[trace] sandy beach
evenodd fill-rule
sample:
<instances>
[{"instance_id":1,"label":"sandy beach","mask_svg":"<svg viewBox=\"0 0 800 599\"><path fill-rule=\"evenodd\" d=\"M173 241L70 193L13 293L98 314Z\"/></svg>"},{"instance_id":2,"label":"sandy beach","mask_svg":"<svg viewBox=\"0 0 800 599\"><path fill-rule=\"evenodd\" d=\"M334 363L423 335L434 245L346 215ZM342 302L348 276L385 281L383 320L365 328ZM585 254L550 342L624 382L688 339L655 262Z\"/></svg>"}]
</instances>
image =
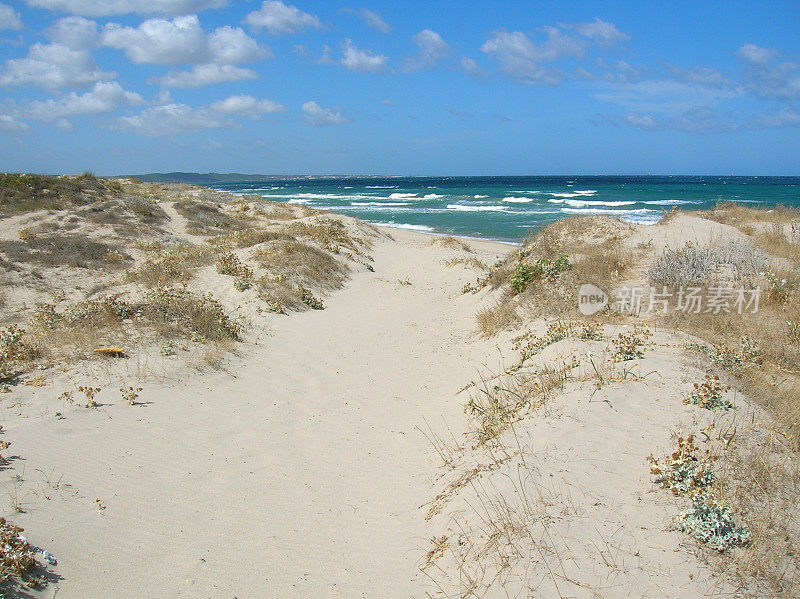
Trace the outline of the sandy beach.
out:
<instances>
[{"instance_id":1,"label":"sandy beach","mask_svg":"<svg viewBox=\"0 0 800 599\"><path fill-rule=\"evenodd\" d=\"M694 215L675 214L656 226L634 226L611 219L558 224L523 247L489 241L428 235L404 230L366 228L350 218L340 222L369 239L367 251L352 244L350 273L340 289L323 293L325 308L280 314L264 310L264 293L276 293L272 278L260 283L266 291L235 290L221 266L200 266L187 288L211 292L242 326L238 340L214 347L170 342L159 351L130 343L123 358L92 356L27 371L2 396L4 439L11 441L2 489L10 499L2 514L21 527L35 550L46 549L57 564L38 558L46 583L30 593L44 597L495 597L728 596L759 585L737 582L720 561L677 525L691 500L661 488L657 465L688 437L722 457L737 426L743 447L751 447L738 422L774 427L772 417L737 388L713 392L736 409L713 411L684 400L711 367L688 348L700 339L651 316L606 316L603 320L547 315L569 277L602 277L603 268L591 265L593 247L605 261L619 250L654 257L684 245L716 243L726 237L744 239L737 228ZM562 276L550 262L538 261L552 273L523 292L508 291L527 271L516 265L513 277L504 270L562 233L573 244L589 238ZM163 214L159 235L202 247L201 222L182 216L180 202L156 201ZM268 210L256 213L268 231L320 232L330 216L298 208L288 225L275 225ZM235 249L237 272L290 241L266 232L260 245ZM6 288L6 303L23 311L40 296L34 287L15 299ZM618 282L646 282L647 272L640 266L612 272ZM688 491L704 492L691 440L685 464L695 464ZM7 219L6 240L32 224L30 215ZM76 400L84 386L99 388L88 409ZM244 200L235 200L214 218L241 213ZM64 324L76 308L57 308L54 313ZM114 338L99 328L92 342ZM63 339L42 328L41 339ZM79 278L70 296L89 283ZM136 392L128 406L123 390Z\"/></svg>"}]
</instances>

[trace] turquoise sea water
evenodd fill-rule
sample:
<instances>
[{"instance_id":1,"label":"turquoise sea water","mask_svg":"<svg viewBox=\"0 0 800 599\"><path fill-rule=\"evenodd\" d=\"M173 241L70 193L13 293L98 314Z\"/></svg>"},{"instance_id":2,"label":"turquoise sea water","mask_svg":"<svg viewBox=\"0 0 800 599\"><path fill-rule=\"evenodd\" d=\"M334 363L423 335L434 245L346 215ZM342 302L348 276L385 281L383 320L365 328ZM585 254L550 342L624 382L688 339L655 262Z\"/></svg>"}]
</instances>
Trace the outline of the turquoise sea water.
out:
<instances>
[{"instance_id":1,"label":"turquoise sea water","mask_svg":"<svg viewBox=\"0 0 800 599\"><path fill-rule=\"evenodd\" d=\"M709 208L722 201L732 201L767 207L779 204L800 206L800 177L563 176L559 177L432 177L348 178L252 181L215 184L212 188L237 193L257 194L269 200L303 204L354 216L385 226L511 241L519 241L543 225L564 217L583 214L602 214L619 217L630 222L652 224L674 207L690 210Z\"/></svg>"}]
</instances>

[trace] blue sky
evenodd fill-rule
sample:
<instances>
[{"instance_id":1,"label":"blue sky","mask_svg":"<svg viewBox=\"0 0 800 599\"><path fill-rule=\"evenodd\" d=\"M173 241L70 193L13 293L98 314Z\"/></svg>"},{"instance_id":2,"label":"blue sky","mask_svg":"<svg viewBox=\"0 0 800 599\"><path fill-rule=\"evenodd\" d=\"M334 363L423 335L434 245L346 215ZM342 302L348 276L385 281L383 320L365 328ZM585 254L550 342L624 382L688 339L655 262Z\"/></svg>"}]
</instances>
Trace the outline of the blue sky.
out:
<instances>
[{"instance_id":1,"label":"blue sky","mask_svg":"<svg viewBox=\"0 0 800 599\"><path fill-rule=\"evenodd\" d=\"M0 170L113 174L182 170L261 173L448 175L517 174L723 174L800 175L800 3L796 2L437 2L304 2L200 0L0 0Z\"/></svg>"}]
</instances>

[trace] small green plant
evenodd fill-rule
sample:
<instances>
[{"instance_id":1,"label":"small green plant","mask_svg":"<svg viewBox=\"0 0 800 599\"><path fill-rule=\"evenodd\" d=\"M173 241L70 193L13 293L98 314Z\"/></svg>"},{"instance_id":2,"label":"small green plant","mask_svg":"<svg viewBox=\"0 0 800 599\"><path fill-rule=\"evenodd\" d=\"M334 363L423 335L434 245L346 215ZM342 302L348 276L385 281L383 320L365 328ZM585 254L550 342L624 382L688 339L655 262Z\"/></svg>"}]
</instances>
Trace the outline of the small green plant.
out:
<instances>
[{"instance_id":1,"label":"small green plant","mask_svg":"<svg viewBox=\"0 0 800 599\"><path fill-rule=\"evenodd\" d=\"M85 405L86 408L97 408L98 404L95 399L96 395L101 391L101 388L87 387L80 386L76 389L82 393L86 396L87 402Z\"/></svg>"},{"instance_id":2,"label":"small green plant","mask_svg":"<svg viewBox=\"0 0 800 599\"><path fill-rule=\"evenodd\" d=\"M518 293L522 293L533 280L542 276L547 277L550 281L555 281L559 274L571 266L570 260L566 254L561 254L557 259L553 260L546 258L539 258L531 264L527 264L521 261L517 265L511 279L511 287Z\"/></svg>"},{"instance_id":3,"label":"small green plant","mask_svg":"<svg viewBox=\"0 0 800 599\"><path fill-rule=\"evenodd\" d=\"M135 388L130 386L126 388L120 388L120 392L123 400L127 402L130 405L135 405L138 394L143 388Z\"/></svg>"},{"instance_id":4,"label":"small green plant","mask_svg":"<svg viewBox=\"0 0 800 599\"><path fill-rule=\"evenodd\" d=\"M769 284L769 289L768 294L769 298L777 303L783 304L788 300L791 286L790 285L786 278L779 278L775 273L768 271L765 276Z\"/></svg>"},{"instance_id":5,"label":"small green plant","mask_svg":"<svg viewBox=\"0 0 800 599\"><path fill-rule=\"evenodd\" d=\"M18 327L12 326L0 329L0 381L11 379L17 372L17 360L23 349L22 339L24 331Z\"/></svg>"},{"instance_id":6,"label":"small green plant","mask_svg":"<svg viewBox=\"0 0 800 599\"><path fill-rule=\"evenodd\" d=\"M705 380L701 383L694 383L694 388L691 394L683 400L683 404L691 404L699 406L709 410L728 410L735 406L723 397L723 393L729 389L729 387L723 387L720 382L718 376L705 375Z\"/></svg>"},{"instance_id":7,"label":"small green plant","mask_svg":"<svg viewBox=\"0 0 800 599\"><path fill-rule=\"evenodd\" d=\"M604 336L602 328L600 324L596 322L592 322L590 323L584 323L579 325L577 333L577 338L581 340L593 340L600 341L604 340Z\"/></svg>"},{"instance_id":8,"label":"small green plant","mask_svg":"<svg viewBox=\"0 0 800 599\"><path fill-rule=\"evenodd\" d=\"M545 334L541 337L534 336L527 338L527 343L515 347L520 353L520 361L517 368L521 368L525 361L536 355L549 346L569 337L572 332L570 324L562 321L558 321L550 324Z\"/></svg>"},{"instance_id":9,"label":"small green plant","mask_svg":"<svg viewBox=\"0 0 800 599\"><path fill-rule=\"evenodd\" d=\"M714 482L714 475L711 465L713 458L707 450L703 457L698 457L699 449L694 441L694 434L689 434L686 438L682 437L677 438L678 449L662 460L658 460L651 455L647 458L651 465L650 472L656 476L655 482L671 490L674 495L688 495L693 496L701 493Z\"/></svg>"},{"instance_id":10,"label":"small green plant","mask_svg":"<svg viewBox=\"0 0 800 599\"><path fill-rule=\"evenodd\" d=\"M535 273L532 267L522 262L519 262L516 267L513 275L511 279L511 287L518 293L522 293L527 287L530 282L534 279Z\"/></svg>"},{"instance_id":11,"label":"small green plant","mask_svg":"<svg viewBox=\"0 0 800 599\"><path fill-rule=\"evenodd\" d=\"M615 348L611 358L616 362L633 360L644 356L644 352L639 346L643 343L643 339L635 332L630 333L620 333L617 338L611 341Z\"/></svg>"},{"instance_id":12,"label":"small green plant","mask_svg":"<svg viewBox=\"0 0 800 599\"><path fill-rule=\"evenodd\" d=\"M723 552L732 546L749 544L750 533L746 526L737 527L731 509L719 501L710 493L702 493L693 498L691 508L680 517L680 527L683 532L689 533L718 552Z\"/></svg>"},{"instance_id":13,"label":"small green plant","mask_svg":"<svg viewBox=\"0 0 800 599\"><path fill-rule=\"evenodd\" d=\"M234 282L234 288L240 292L244 291L252 286L251 280L253 276L253 270L248 266L242 263L238 257L232 253L226 253L217 261L216 268L220 274L229 275L235 277Z\"/></svg>"},{"instance_id":14,"label":"small green plant","mask_svg":"<svg viewBox=\"0 0 800 599\"><path fill-rule=\"evenodd\" d=\"M234 281L234 288L238 291L242 292L252 287L252 284L249 279L237 277Z\"/></svg>"},{"instance_id":15,"label":"small green plant","mask_svg":"<svg viewBox=\"0 0 800 599\"><path fill-rule=\"evenodd\" d=\"M302 302L311 308L315 310L321 310L325 308L322 301L314 296L311 291L306 288L301 286L298 290L300 294Z\"/></svg>"}]
</instances>

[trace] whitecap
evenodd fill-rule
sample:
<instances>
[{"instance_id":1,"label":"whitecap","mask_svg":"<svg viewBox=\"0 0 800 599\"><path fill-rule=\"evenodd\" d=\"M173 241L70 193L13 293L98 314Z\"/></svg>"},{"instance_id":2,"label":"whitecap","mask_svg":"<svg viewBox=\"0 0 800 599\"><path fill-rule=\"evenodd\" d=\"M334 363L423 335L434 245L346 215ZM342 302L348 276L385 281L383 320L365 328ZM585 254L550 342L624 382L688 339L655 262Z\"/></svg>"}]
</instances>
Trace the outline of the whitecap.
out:
<instances>
[{"instance_id":1,"label":"whitecap","mask_svg":"<svg viewBox=\"0 0 800 599\"><path fill-rule=\"evenodd\" d=\"M391 193L389 197L391 198L389 199L400 199L415 198L419 195L416 193Z\"/></svg>"},{"instance_id":2,"label":"whitecap","mask_svg":"<svg viewBox=\"0 0 800 599\"><path fill-rule=\"evenodd\" d=\"M351 206L357 206L370 207L375 206L388 207L407 206L410 204L407 202L351 202Z\"/></svg>"},{"instance_id":3,"label":"whitecap","mask_svg":"<svg viewBox=\"0 0 800 599\"><path fill-rule=\"evenodd\" d=\"M561 198L570 198L584 196L590 196L596 194L598 190L575 190L575 191L567 193L550 192L550 195Z\"/></svg>"},{"instance_id":4,"label":"whitecap","mask_svg":"<svg viewBox=\"0 0 800 599\"><path fill-rule=\"evenodd\" d=\"M606 206L610 207L621 206L627 206L636 204L636 201L608 201L576 200L572 200L568 199L562 201L567 205L578 208L590 206Z\"/></svg>"},{"instance_id":5,"label":"whitecap","mask_svg":"<svg viewBox=\"0 0 800 599\"><path fill-rule=\"evenodd\" d=\"M380 185L375 185L371 186L365 186L366 188L375 189L394 189L398 187L395 185L384 186Z\"/></svg>"},{"instance_id":6,"label":"whitecap","mask_svg":"<svg viewBox=\"0 0 800 599\"><path fill-rule=\"evenodd\" d=\"M643 204L654 205L672 205L695 204L699 202L690 200L669 199L664 200L656 200L644 201Z\"/></svg>"},{"instance_id":7,"label":"whitecap","mask_svg":"<svg viewBox=\"0 0 800 599\"><path fill-rule=\"evenodd\" d=\"M436 230L432 227L425 225L409 224L401 223L385 222L375 221L374 224L381 226L393 228L404 229L415 231L431 232Z\"/></svg>"},{"instance_id":8,"label":"whitecap","mask_svg":"<svg viewBox=\"0 0 800 599\"><path fill-rule=\"evenodd\" d=\"M431 194L427 194L423 196L423 199L436 199L444 197L444 196L438 194L432 193Z\"/></svg>"},{"instance_id":9,"label":"whitecap","mask_svg":"<svg viewBox=\"0 0 800 599\"><path fill-rule=\"evenodd\" d=\"M508 210L508 206L495 205L477 206L469 205L453 204L449 204L446 209L451 210L469 212L496 211L504 212L504 211Z\"/></svg>"},{"instance_id":10,"label":"whitecap","mask_svg":"<svg viewBox=\"0 0 800 599\"><path fill-rule=\"evenodd\" d=\"M482 199L490 197L487 195L482 195L476 194L474 196L475 199Z\"/></svg>"}]
</instances>

